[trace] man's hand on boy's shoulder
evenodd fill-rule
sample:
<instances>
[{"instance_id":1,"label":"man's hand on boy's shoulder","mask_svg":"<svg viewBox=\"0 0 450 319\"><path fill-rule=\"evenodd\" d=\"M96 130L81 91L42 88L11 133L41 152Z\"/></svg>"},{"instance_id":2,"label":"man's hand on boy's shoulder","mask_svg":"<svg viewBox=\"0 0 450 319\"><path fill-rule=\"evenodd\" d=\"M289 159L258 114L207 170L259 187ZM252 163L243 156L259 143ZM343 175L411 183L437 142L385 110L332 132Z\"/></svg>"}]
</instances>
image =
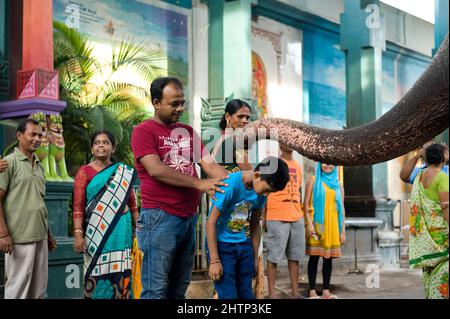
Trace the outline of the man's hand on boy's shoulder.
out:
<instances>
[{"instance_id":1,"label":"man's hand on boy's shoulder","mask_svg":"<svg viewBox=\"0 0 450 319\"><path fill-rule=\"evenodd\" d=\"M227 177L223 178L207 179L200 179L198 182L197 189L201 192L205 192L209 195L215 200L217 200L215 196L215 192L225 193L226 192L218 187L220 186L224 187L228 187L227 183L223 182Z\"/></svg>"}]
</instances>

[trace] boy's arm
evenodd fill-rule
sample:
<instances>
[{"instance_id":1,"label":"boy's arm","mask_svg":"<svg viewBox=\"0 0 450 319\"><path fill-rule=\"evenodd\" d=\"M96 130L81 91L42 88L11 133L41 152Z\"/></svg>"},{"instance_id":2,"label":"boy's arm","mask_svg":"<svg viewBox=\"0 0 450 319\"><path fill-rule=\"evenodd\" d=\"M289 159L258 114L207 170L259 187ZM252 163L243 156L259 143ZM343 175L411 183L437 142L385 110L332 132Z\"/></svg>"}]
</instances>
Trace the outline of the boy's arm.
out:
<instances>
[{"instance_id":1,"label":"boy's arm","mask_svg":"<svg viewBox=\"0 0 450 319\"><path fill-rule=\"evenodd\" d=\"M262 212L262 226L264 231L267 232L267 204L266 204L263 209Z\"/></svg>"},{"instance_id":2,"label":"boy's arm","mask_svg":"<svg viewBox=\"0 0 450 319\"><path fill-rule=\"evenodd\" d=\"M220 178L222 179L227 177L229 173L223 166L219 165L211 155L205 155L202 159L200 163L200 165L203 170L208 177L213 178Z\"/></svg>"},{"instance_id":3,"label":"boy's arm","mask_svg":"<svg viewBox=\"0 0 450 319\"><path fill-rule=\"evenodd\" d=\"M161 162L159 156L155 154L151 154L143 157L139 160L146 170L149 175L150 176L158 181L172 186L181 187L186 187L198 189L201 192L205 192L214 197L214 192L224 192L217 186L228 186L221 181L225 178L207 179L202 179L184 174L173 169Z\"/></svg>"},{"instance_id":4,"label":"boy's arm","mask_svg":"<svg viewBox=\"0 0 450 319\"><path fill-rule=\"evenodd\" d=\"M212 280L219 280L223 274L223 270L220 259L217 246L217 236L216 227L217 221L220 216L220 212L216 206L214 205L206 223L206 234L208 246L210 257L210 268L209 273Z\"/></svg>"},{"instance_id":5,"label":"boy's arm","mask_svg":"<svg viewBox=\"0 0 450 319\"><path fill-rule=\"evenodd\" d=\"M253 248L255 260L258 256L259 247L261 234L260 220L262 213L262 209L254 209L252 213L250 221L250 232Z\"/></svg>"}]
</instances>

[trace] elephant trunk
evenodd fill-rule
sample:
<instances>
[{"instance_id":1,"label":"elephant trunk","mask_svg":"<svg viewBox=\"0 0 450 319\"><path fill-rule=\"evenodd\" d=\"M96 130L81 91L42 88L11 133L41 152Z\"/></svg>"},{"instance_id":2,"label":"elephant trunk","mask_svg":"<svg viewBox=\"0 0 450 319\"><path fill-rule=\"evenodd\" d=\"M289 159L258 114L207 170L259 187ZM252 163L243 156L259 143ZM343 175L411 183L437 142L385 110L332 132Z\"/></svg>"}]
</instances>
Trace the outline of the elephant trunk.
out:
<instances>
[{"instance_id":1,"label":"elephant trunk","mask_svg":"<svg viewBox=\"0 0 450 319\"><path fill-rule=\"evenodd\" d=\"M274 139L270 134L271 129L277 130L279 142L297 151L301 154L313 160L331 164L351 166L360 165L370 165L390 160L416 149L448 128L449 102L449 53L448 49L449 39L448 33L438 52L433 59L431 64L404 97L390 110L377 120L355 128L340 130L329 130L311 126L291 120L283 119L268 119L252 122L245 128L245 135L250 136L257 134L258 127L266 129L266 135L261 138Z\"/></svg>"}]
</instances>

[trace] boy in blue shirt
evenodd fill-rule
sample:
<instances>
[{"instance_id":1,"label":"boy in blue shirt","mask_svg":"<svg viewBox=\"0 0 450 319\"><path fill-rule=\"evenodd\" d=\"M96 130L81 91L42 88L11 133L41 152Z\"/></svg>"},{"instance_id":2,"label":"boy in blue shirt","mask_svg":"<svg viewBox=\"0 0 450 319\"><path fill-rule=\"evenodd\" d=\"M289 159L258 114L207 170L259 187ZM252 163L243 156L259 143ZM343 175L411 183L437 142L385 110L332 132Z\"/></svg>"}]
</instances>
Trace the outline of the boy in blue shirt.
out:
<instances>
[{"instance_id":1,"label":"boy in blue shirt","mask_svg":"<svg viewBox=\"0 0 450 319\"><path fill-rule=\"evenodd\" d=\"M253 299L252 280L255 269L255 259L258 255L258 251L260 240L260 227L259 223L262 211L269 193L283 190L290 178L287 164L281 159L274 157L268 157L258 164L254 170L233 173L224 181L229 186L222 188L224 193L215 193L216 200L212 200L206 230L210 265L209 274L215 282L215 286L219 299Z\"/></svg>"}]
</instances>

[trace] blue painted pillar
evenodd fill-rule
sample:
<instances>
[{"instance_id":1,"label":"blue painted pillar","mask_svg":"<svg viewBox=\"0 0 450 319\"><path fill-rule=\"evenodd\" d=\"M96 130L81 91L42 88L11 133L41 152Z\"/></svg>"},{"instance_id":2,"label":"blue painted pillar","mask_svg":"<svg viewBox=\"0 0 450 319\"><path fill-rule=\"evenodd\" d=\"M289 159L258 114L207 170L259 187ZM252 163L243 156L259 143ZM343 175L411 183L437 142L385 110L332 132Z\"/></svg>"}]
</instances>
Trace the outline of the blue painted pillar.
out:
<instances>
[{"instance_id":1,"label":"blue painted pillar","mask_svg":"<svg viewBox=\"0 0 450 319\"><path fill-rule=\"evenodd\" d=\"M449 31L449 0L435 0L435 46L433 50L433 56L435 55L440 45ZM449 141L449 131L448 129L439 136L438 140L445 141L448 145Z\"/></svg>"},{"instance_id":2,"label":"blue painted pillar","mask_svg":"<svg viewBox=\"0 0 450 319\"><path fill-rule=\"evenodd\" d=\"M209 14L209 98L222 98L230 96L232 93L237 98L251 98L252 63L251 34L251 8L253 0L208 0Z\"/></svg>"},{"instance_id":3,"label":"blue painted pillar","mask_svg":"<svg viewBox=\"0 0 450 319\"><path fill-rule=\"evenodd\" d=\"M352 128L375 120L382 115L382 53L386 48L384 24L384 19L380 11L379 0L345 0L345 10L341 17L341 49L346 53L346 88L347 110L347 127ZM374 195L379 196L387 195L387 164L383 163L375 166L364 166L344 168L344 180L346 192L346 207L350 216L357 216L374 217L376 203Z\"/></svg>"},{"instance_id":4,"label":"blue painted pillar","mask_svg":"<svg viewBox=\"0 0 450 319\"><path fill-rule=\"evenodd\" d=\"M203 100L201 115L202 123L202 137L205 144L211 143L210 137L213 131L218 128L225 109L225 99L231 97L246 100L252 107L253 103L251 87L252 83L252 58L251 35L251 6L257 0L202 0L208 5L209 13L208 44L208 66L209 90L207 99ZM253 112L253 120L256 112ZM212 131L208 132L212 127Z\"/></svg>"},{"instance_id":5,"label":"blue painted pillar","mask_svg":"<svg viewBox=\"0 0 450 319\"><path fill-rule=\"evenodd\" d=\"M449 0L435 0L435 47L433 50L433 56L437 51L440 45L449 31Z\"/></svg>"}]
</instances>

